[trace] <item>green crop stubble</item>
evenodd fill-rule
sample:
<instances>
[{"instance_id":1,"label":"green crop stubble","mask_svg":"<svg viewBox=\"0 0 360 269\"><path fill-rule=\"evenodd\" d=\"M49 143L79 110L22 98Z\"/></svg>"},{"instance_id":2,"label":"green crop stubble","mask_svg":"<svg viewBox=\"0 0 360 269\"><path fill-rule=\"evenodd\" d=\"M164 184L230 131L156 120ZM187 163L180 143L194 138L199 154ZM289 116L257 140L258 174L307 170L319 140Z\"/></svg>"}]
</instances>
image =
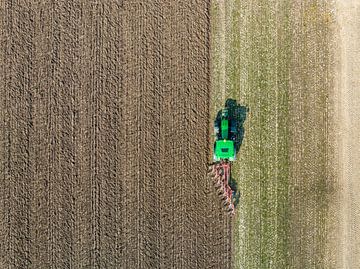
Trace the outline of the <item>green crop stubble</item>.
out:
<instances>
[{"instance_id":1,"label":"green crop stubble","mask_svg":"<svg viewBox=\"0 0 360 269\"><path fill-rule=\"evenodd\" d=\"M232 36L227 65L228 83L227 87L229 96L248 106L250 110L245 126L245 139L239 154L239 160L234 165L234 175L238 180L242 194L241 203L238 209L237 228L235 242L237 250L235 260L236 268L262 268L270 266L274 268L287 268L287 261L289 229L288 215L289 211L288 186L289 163L288 148L288 89L289 77L288 70L289 62L290 36L288 30L288 7L284 5L276 5L275 2L261 1L252 4L251 1L234 1L232 29L226 34Z\"/></svg>"},{"instance_id":2,"label":"green crop stubble","mask_svg":"<svg viewBox=\"0 0 360 269\"><path fill-rule=\"evenodd\" d=\"M242 105L247 105L250 110L245 123L245 137L236 162L233 166L233 176L238 182L242 195L237 211L235 238L235 268L287 268L305 265L321 265L324 258L325 233L329 186L326 180L327 163L328 131L314 133L312 125L316 124L312 116L314 112L324 117L315 117L320 126L330 121L327 111L329 104L327 87L331 88L329 71L328 30L328 22L323 21L323 25L317 25L315 20L329 11L329 5L320 1L323 6L318 10L316 4L301 2L300 6L311 11L313 20L300 18L304 25L293 18L297 8L292 1L237 0L223 2L217 1L213 2L212 17L213 24L212 55L212 90L213 94L212 107L213 116L224 105L219 93L221 71L225 66L226 97L235 99ZM226 44L219 44L223 24L216 22L221 8L225 8L226 27L225 38ZM318 259L308 257L312 242L316 243L315 249ZM319 145L320 155L314 159L312 149ZM317 228L314 239L307 239L315 224ZM316 187L316 192L308 192L312 185ZM313 100L319 108L313 112ZM226 53L225 62L221 53ZM316 141L310 141L314 134ZM315 172L320 178L313 178ZM302 219L304 214L310 218ZM227 47L224 52L220 47Z\"/></svg>"},{"instance_id":3,"label":"green crop stubble","mask_svg":"<svg viewBox=\"0 0 360 269\"><path fill-rule=\"evenodd\" d=\"M212 37L212 117L224 104L220 93L223 68L225 68L226 98L234 98L242 105L247 105L250 111L245 122L245 137L236 162L233 166L233 177L237 179L242 196L237 211L235 228L235 268L294 268L331 267L331 264L325 266L327 252L326 247L329 222L327 222L329 196L332 191L333 170L329 169L331 150L328 137L331 133L331 117L329 91L332 87L331 60L329 45L331 38L329 32L331 4L323 1L291 2L293 1L237 0L221 2L214 0L212 12ZM217 22L218 16L225 13L226 25ZM227 43L219 44L220 38ZM219 31L225 31L225 37ZM320 127L316 132L314 126Z\"/></svg>"}]
</instances>

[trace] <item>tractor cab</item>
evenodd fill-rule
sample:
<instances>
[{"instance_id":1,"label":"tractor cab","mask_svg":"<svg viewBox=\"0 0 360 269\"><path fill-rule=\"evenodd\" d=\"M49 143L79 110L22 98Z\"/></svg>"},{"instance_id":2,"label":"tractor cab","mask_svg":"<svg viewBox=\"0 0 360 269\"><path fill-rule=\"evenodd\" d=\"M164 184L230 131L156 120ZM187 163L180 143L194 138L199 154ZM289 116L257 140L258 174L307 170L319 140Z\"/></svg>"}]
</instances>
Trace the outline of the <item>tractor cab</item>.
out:
<instances>
[{"instance_id":1,"label":"tractor cab","mask_svg":"<svg viewBox=\"0 0 360 269\"><path fill-rule=\"evenodd\" d=\"M226 160L233 161L235 160L235 152L234 141L230 140L217 140L216 142L215 140L214 151L214 161Z\"/></svg>"}]
</instances>

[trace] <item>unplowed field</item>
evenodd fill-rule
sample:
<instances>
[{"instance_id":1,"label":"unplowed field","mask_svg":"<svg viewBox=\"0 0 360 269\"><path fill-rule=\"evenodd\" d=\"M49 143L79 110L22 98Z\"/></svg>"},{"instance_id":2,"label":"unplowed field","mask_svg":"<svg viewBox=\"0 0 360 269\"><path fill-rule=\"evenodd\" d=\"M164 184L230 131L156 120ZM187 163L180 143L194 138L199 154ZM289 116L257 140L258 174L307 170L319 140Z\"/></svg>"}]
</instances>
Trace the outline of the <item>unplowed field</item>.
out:
<instances>
[{"instance_id":1,"label":"unplowed field","mask_svg":"<svg viewBox=\"0 0 360 269\"><path fill-rule=\"evenodd\" d=\"M359 145L360 137L360 71L360 2L355 0L348 1L342 0L338 0L336 8L338 13L339 31L339 41L340 45L338 70L339 74L338 83L337 99L338 133L339 164L341 169L339 169L341 190L340 197L340 205L341 213L338 219L340 230L338 234L339 241L337 243L341 264L341 268L358 268L360 265L360 231L359 227L360 219L360 149Z\"/></svg>"},{"instance_id":2,"label":"unplowed field","mask_svg":"<svg viewBox=\"0 0 360 269\"><path fill-rule=\"evenodd\" d=\"M229 268L231 253L230 221L225 216L215 192L206 175L209 152L209 32L209 1L202 0L190 1L66 1L1 1L0 12L0 210L0 268Z\"/></svg>"},{"instance_id":3,"label":"unplowed field","mask_svg":"<svg viewBox=\"0 0 360 269\"><path fill-rule=\"evenodd\" d=\"M213 32L212 47L212 96L211 115L220 109L228 98L236 99L239 104L248 108L245 124L245 135L233 173L242 194L234 226L234 268L258 269L263 268L341 268L338 242L339 188L337 173L337 163L334 159L335 147L334 99L336 70L335 63L338 50L336 46L335 7L332 1L245 0L239 1L229 1L219 0L212 3L212 28Z\"/></svg>"}]
</instances>

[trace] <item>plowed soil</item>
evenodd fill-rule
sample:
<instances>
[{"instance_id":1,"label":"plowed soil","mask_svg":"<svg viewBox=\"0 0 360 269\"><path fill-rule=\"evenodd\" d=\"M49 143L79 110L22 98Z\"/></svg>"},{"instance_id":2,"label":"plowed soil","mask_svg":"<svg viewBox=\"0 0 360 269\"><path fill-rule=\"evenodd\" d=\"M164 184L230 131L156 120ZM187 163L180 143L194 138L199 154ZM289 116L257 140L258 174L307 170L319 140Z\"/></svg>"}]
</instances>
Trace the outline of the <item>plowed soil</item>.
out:
<instances>
[{"instance_id":1,"label":"plowed soil","mask_svg":"<svg viewBox=\"0 0 360 269\"><path fill-rule=\"evenodd\" d=\"M231 261L231 223L225 214L206 174L209 151L209 0L184 1L61 1L0 1L0 143L0 268L229 268Z\"/></svg>"}]
</instances>

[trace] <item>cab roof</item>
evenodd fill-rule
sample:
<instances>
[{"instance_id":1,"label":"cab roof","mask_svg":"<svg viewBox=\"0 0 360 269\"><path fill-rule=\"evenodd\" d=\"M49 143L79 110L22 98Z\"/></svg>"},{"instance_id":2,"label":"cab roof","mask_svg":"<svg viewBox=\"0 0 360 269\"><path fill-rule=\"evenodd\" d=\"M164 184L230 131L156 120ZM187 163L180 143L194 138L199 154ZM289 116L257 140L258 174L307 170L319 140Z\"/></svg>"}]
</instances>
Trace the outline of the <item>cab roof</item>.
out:
<instances>
[{"instance_id":1,"label":"cab roof","mask_svg":"<svg viewBox=\"0 0 360 269\"><path fill-rule=\"evenodd\" d=\"M220 160L221 159L232 159L236 156L235 155L234 141L230 140L217 140L215 143L215 147L214 152L216 159Z\"/></svg>"}]
</instances>

